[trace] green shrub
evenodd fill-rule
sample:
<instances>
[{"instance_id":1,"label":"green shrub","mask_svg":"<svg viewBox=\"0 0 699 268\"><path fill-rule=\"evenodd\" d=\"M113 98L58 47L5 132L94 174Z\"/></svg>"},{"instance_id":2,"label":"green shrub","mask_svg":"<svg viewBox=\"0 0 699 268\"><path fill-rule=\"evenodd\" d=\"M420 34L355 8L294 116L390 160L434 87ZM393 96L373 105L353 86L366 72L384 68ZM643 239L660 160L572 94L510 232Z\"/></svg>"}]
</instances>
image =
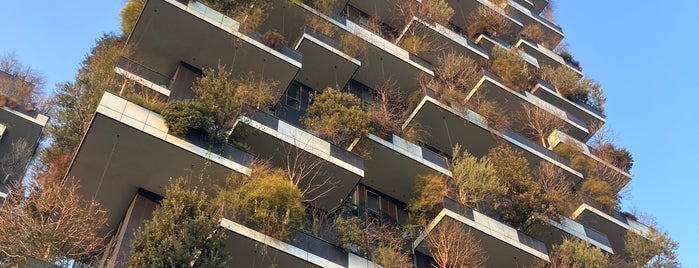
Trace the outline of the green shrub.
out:
<instances>
[{"instance_id":1,"label":"green shrub","mask_svg":"<svg viewBox=\"0 0 699 268\"><path fill-rule=\"evenodd\" d=\"M367 112L362 109L360 99L353 95L334 88L328 88L321 93L317 93L312 96L312 101L303 120L308 129L315 132L321 137L330 139L336 144L342 146L348 146L353 141L368 134L370 118Z\"/></svg>"},{"instance_id":2,"label":"green shrub","mask_svg":"<svg viewBox=\"0 0 699 268\"><path fill-rule=\"evenodd\" d=\"M401 47L408 51L409 52L414 54L418 54L423 52L427 50L429 44L425 41L423 37L417 35L413 35L408 37L401 40Z\"/></svg>"},{"instance_id":3,"label":"green shrub","mask_svg":"<svg viewBox=\"0 0 699 268\"><path fill-rule=\"evenodd\" d=\"M334 238L335 242L342 246L346 252L355 252L363 255L365 251L365 237L364 231L362 227L361 221L358 217L354 216L347 219L340 217L335 221L335 230Z\"/></svg>"},{"instance_id":4,"label":"green shrub","mask_svg":"<svg viewBox=\"0 0 699 268\"><path fill-rule=\"evenodd\" d=\"M408 210L412 218L416 220L421 224L426 224L430 219L428 218L436 215L441 208L444 198L447 194L446 179L437 175L430 174L428 175L416 175L413 196L408 203Z\"/></svg>"},{"instance_id":5,"label":"green shrub","mask_svg":"<svg viewBox=\"0 0 699 268\"><path fill-rule=\"evenodd\" d=\"M443 25L447 25L449 21L454 14L454 10L443 0L423 0L420 5L418 9L418 13L421 19L425 20L432 23L437 23Z\"/></svg>"},{"instance_id":6,"label":"green shrub","mask_svg":"<svg viewBox=\"0 0 699 268\"><path fill-rule=\"evenodd\" d=\"M606 255L600 250L588 242L580 239L565 237L563 241L560 245L554 245L551 255L552 255L552 263L553 267L567 267L592 268L609 267L609 260L607 255Z\"/></svg>"},{"instance_id":7,"label":"green shrub","mask_svg":"<svg viewBox=\"0 0 699 268\"><path fill-rule=\"evenodd\" d=\"M190 129L196 129L207 130L208 127L211 120L209 114L209 110L204 107L198 102L186 101L179 101L175 100L168 103L162 111L162 115L169 130L169 132L177 136L182 136Z\"/></svg>"},{"instance_id":8,"label":"green shrub","mask_svg":"<svg viewBox=\"0 0 699 268\"><path fill-rule=\"evenodd\" d=\"M146 1L144 0L128 0L120 12L121 22L121 27L123 34L128 35L132 31L140 15L141 11L145 5Z\"/></svg>"},{"instance_id":9,"label":"green shrub","mask_svg":"<svg viewBox=\"0 0 699 268\"><path fill-rule=\"evenodd\" d=\"M353 34L349 33L346 33L340 36L340 43L343 52L353 57L358 58L361 56L366 54L368 47L365 41L361 40L360 38Z\"/></svg>"},{"instance_id":10,"label":"green shrub","mask_svg":"<svg viewBox=\"0 0 699 268\"><path fill-rule=\"evenodd\" d=\"M600 179L593 177L587 177L581 186L581 191L594 200L609 209L615 210L619 207L618 203L619 201L617 195L613 192L612 188L609 183Z\"/></svg>"},{"instance_id":11,"label":"green shrub","mask_svg":"<svg viewBox=\"0 0 699 268\"><path fill-rule=\"evenodd\" d=\"M471 155L466 151L461 152L458 144L454 149L452 154L454 158L452 162L451 168L453 176L455 199L465 205L478 209L479 203L484 202L490 202L494 200L500 200L506 193L506 189L504 185L497 176L495 169L488 159L484 157L479 159Z\"/></svg>"}]
</instances>

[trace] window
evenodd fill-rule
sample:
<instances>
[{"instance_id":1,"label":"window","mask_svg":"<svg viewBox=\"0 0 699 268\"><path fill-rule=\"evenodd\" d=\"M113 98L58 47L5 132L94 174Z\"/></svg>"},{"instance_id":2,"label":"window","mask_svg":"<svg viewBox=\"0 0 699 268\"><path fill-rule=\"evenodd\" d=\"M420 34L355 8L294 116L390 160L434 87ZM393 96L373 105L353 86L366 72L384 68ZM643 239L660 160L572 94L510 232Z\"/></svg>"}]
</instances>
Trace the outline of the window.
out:
<instances>
[{"instance_id":1,"label":"window","mask_svg":"<svg viewBox=\"0 0 699 268\"><path fill-rule=\"evenodd\" d=\"M285 97L286 99L285 104L290 107L296 110L300 110L300 105L301 93L302 89L300 85L295 83L291 85L290 85L286 92Z\"/></svg>"},{"instance_id":2,"label":"window","mask_svg":"<svg viewBox=\"0 0 699 268\"><path fill-rule=\"evenodd\" d=\"M379 205L379 196L376 194L372 192L368 192L367 190L367 208L370 212L379 213L380 210Z\"/></svg>"}]
</instances>

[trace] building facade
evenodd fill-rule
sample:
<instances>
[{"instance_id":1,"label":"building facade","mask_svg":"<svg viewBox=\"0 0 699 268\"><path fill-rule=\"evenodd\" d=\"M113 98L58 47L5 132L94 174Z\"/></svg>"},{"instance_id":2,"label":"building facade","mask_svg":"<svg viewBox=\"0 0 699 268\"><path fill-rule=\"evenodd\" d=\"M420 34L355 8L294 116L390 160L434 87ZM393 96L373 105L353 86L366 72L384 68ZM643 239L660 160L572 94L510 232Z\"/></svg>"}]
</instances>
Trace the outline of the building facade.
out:
<instances>
[{"instance_id":1,"label":"building facade","mask_svg":"<svg viewBox=\"0 0 699 268\"><path fill-rule=\"evenodd\" d=\"M253 159L269 159L273 165L283 167L291 153L319 163L320 174L335 181L332 188L308 205L326 212L342 211L364 219L401 225L408 221L407 205L414 196L415 177L429 173L450 180L452 150L457 144L479 158L501 143L519 151L533 167L542 161L552 164L577 192L588 174L573 165L569 159L555 152L557 147L569 142L580 148L585 158L600 164L606 172L620 178L619 189L631 180L628 171L606 162L585 144L605 121L604 115L590 104L568 98L541 76L516 89L491 69L497 50L516 51L530 69L563 68L582 78L580 66L550 50L564 39L561 28L540 16L548 0L511 0L496 4L486 0L448 0L444 3L453 11L445 18L434 18L430 1L391 0L301 1L272 0L265 9L265 15L255 30L201 2L182 0L148 0L127 42L128 54L120 59L114 71L126 79L121 93L105 93L66 176L80 178L84 196L94 198L109 210L108 231L114 243L103 258L105 266L119 266L126 260L135 231L153 213L171 178L203 175L206 184L222 185L230 172L250 176ZM406 246L416 267L430 267L433 262L433 247L427 238L439 226L454 223L474 234L487 256L486 267L519 267L550 259L550 250L566 237L584 240L607 254L625 257L624 240L629 230L643 235L648 229L630 216L603 206L582 195L570 204L572 212L527 233L516 229L485 213L445 197L440 209ZM278 101L273 107L245 108L230 134L236 140L214 148L196 135L173 135L159 111L139 105L124 92L149 92L165 102L195 98L192 86L205 70L222 64L237 77L251 72L275 83L271 93ZM353 94L368 105L375 101L376 89L388 83L401 93L408 114L400 129L419 127L428 133L417 142L396 133L371 133L355 141L348 149L321 138L305 127L302 119L312 101L311 96L331 86ZM272 266L289 267L368 267L374 265L369 255L345 249L331 239L295 229L287 241L281 241L235 221L223 219L220 226L229 234L227 244L236 267ZM428 82L437 75L446 54L465 56L479 64L479 76L472 88L462 88L467 103L483 99L497 103L506 116L520 114L531 108L549 113L562 123L542 144L532 135L518 131L518 121L508 128L497 126L471 108L448 101ZM474 11L490 12L506 24L509 30L496 32L492 29L472 30L479 21ZM536 27L540 43L523 34ZM421 50L409 45L417 39ZM272 39L272 31L282 38ZM363 49L349 49L354 44Z\"/></svg>"}]
</instances>

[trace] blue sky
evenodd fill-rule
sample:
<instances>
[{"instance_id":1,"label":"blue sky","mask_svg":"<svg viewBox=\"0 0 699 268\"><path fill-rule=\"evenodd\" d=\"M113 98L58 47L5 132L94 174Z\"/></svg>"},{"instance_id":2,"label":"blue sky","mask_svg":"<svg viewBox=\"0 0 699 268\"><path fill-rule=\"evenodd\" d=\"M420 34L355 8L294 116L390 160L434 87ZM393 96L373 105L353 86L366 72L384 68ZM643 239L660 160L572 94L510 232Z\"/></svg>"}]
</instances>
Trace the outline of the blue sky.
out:
<instances>
[{"instance_id":1,"label":"blue sky","mask_svg":"<svg viewBox=\"0 0 699 268\"><path fill-rule=\"evenodd\" d=\"M699 98L696 82L699 59L696 47L699 42L699 24L695 18L699 7L699 0L676 0L668 4L658 1L556 0L555 6L557 21L563 28L572 54L581 62L585 73L602 83L607 97L607 124L618 137L617 143L629 149L634 157L632 196L624 202L625 209L637 208L641 212L657 217L661 228L670 232L673 238L680 243L680 259L686 267L699 268L699 215L694 208L699 202L699 183L693 170L699 151L699 106L695 103ZM15 52L20 61L45 75L47 82L47 90L52 90L55 83L72 79L82 60L97 39L105 32L119 31L118 12L124 2L84 0L60 1L4 1L0 14L4 22L0 30L0 54Z\"/></svg>"}]
</instances>

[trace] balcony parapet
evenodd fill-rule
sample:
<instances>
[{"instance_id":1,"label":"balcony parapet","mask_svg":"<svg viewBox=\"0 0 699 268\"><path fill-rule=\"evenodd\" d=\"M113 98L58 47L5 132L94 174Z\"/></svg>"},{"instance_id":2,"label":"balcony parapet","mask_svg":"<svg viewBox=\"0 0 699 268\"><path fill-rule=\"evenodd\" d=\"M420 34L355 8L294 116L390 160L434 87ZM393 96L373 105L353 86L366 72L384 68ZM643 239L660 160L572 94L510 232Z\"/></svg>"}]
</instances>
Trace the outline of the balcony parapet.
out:
<instances>
[{"instance_id":1,"label":"balcony parapet","mask_svg":"<svg viewBox=\"0 0 699 268\"><path fill-rule=\"evenodd\" d=\"M172 79L126 57L120 56L115 67L115 72L135 82L166 96L170 96L170 91L169 86Z\"/></svg>"}]
</instances>

